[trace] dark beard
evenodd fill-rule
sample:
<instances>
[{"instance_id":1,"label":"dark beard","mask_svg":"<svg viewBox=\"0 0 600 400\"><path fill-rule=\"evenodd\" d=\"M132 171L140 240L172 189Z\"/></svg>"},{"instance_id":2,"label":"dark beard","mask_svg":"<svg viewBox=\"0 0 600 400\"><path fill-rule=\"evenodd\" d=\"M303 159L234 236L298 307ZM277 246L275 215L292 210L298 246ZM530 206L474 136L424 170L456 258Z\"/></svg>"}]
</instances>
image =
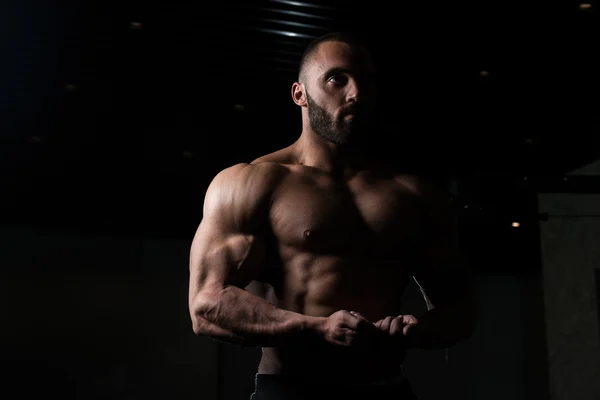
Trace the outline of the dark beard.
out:
<instances>
[{"instance_id":1,"label":"dark beard","mask_svg":"<svg viewBox=\"0 0 600 400\"><path fill-rule=\"evenodd\" d=\"M338 144L347 144L350 142L354 129L351 122L344 121L344 115L340 115L340 118L336 120L313 100L307 92L308 112L309 120L311 129L320 136L329 141Z\"/></svg>"}]
</instances>

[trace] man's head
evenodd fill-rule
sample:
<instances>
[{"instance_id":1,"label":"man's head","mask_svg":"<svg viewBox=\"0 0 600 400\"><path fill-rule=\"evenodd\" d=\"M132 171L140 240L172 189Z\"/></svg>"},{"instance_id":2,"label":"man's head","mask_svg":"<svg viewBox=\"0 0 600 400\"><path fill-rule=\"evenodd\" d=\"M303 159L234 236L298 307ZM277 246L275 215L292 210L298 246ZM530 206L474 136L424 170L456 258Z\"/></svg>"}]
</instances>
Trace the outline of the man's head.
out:
<instances>
[{"instance_id":1,"label":"man's head","mask_svg":"<svg viewBox=\"0 0 600 400\"><path fill-rule=\"evenodd\" d=\"M363 135L372 121L376 102L375 83L375 70L371 57L361 42L354 37L344 33L330 33L309 43L301 58L298 79L292 86L292 96L295 103L302 107L303 119L315 133L332 142L339 144L347 144Z\"/></svg>"}]
</instances>

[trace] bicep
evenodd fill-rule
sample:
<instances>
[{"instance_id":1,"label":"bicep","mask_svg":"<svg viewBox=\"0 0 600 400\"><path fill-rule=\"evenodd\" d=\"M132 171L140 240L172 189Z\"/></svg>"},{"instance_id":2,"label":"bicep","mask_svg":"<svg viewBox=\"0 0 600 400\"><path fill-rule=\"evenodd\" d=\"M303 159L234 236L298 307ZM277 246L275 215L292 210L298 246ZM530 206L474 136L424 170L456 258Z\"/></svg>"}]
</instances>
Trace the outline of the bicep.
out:
<instances>
[{"instance_id":1,"label":"bicep","mask_svg":"<svg viewBox=\"0 0 600 400\"><path fill-rule=\"evenodd\" d=\"M209 185L204 202L203 218L195 235L190 253L190 289L192 293L207 289L218 289L231 285L243 288L259 276L265 253L265 245L261 233L267 221L267 211L269 188L268 176L265 171L246 164L240 164L220 172Z\"/></svg>"},{"instance_id":2,"label":"bicep","mask_svg":"<svg viewBox=\"0 0 600 400\"><path fill-rule=\"evenodd\" d=\"M199 226L190 251L190 287L191 295L202 290L218 290L226 286L232 285L243 288L260 275L260 269L264 259L264 242L260 236L231 230L225 230L219 227L219 223L210 219L204 219Z\"/></svg>"}]
</instances>

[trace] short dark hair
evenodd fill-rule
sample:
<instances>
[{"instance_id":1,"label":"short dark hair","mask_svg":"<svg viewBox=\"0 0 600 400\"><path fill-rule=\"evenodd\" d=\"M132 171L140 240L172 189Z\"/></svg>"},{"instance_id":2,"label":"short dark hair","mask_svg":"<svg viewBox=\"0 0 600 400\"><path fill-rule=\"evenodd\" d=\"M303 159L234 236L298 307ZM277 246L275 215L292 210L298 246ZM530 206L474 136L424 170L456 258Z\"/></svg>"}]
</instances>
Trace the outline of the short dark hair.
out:
<instances>
[{"instance_id":1,"label":"short dark hair","mask_svg":"<svg viewBox=\"0 0 600 400\"><path fill-rule=\"evenodd\" d=\"M301 56L298 71L298 78L299 82L304 83L306 78L306 67L309 63L310 59L320 44L334 41L346 43L352 46L361 47L366 45L363 39L357 35L353 33L345 31L336 31L325 34L310 41L305 48Z\"/></svg>"}]
</instances>

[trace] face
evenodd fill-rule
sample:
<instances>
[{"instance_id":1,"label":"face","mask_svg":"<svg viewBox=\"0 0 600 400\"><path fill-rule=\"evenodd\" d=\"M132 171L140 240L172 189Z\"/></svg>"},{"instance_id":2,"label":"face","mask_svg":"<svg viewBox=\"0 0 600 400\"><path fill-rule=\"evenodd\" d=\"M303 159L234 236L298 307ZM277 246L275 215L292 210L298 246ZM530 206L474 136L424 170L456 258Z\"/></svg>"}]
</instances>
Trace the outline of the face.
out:
<instances>
[{"instance_id":1,"label":"face","mask_svg":"<svg viewBox=\"0 0 600 400\"><path fill-rule=\"evenodd\" d=\"M305 88L309 122L312 130L319 135L327 140L337 144L348 144L365 136L372 123L375 106L375 71L371 59L364 49L355 49L344 43L338 42L327 42L321 44L313 58L308 70Z\"/></svg>"}]
</instances>

